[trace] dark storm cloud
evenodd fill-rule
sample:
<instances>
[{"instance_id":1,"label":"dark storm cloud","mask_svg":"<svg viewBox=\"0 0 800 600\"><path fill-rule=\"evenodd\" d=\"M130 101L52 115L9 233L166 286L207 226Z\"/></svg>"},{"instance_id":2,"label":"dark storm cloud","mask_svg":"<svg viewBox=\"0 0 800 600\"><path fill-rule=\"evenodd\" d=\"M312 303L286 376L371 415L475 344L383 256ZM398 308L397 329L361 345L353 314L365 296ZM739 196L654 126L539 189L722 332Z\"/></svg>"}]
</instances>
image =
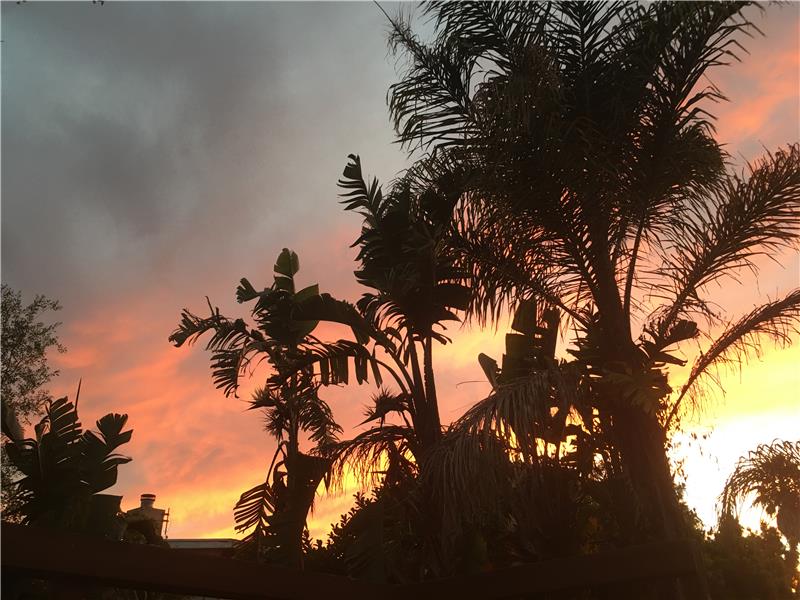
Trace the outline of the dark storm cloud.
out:
<instances>
[{"instance_id":1,"label":"dark storm cloud","mask_svg":"<svg viewBox=\"0 0 800 600\"><path fill-rule=\"evenodd\" d=\"M384 175L390 176L401 164L397 150L388 147L391 139L383 96L393 74L383 46L384 21L371 4L109 3L102 7L81 3L3 5L3 108L2 257L3 279L28 292L41 291L86 308L101 296L130 289L147 287L162 278L181 285L198 283L179 279L218 271L256 251L267 257L304 236L312 238L341 216L335 201L335 182L348 153L386 145L370 155L372 165L389 165Z\"/></svg>"}]
</instances>

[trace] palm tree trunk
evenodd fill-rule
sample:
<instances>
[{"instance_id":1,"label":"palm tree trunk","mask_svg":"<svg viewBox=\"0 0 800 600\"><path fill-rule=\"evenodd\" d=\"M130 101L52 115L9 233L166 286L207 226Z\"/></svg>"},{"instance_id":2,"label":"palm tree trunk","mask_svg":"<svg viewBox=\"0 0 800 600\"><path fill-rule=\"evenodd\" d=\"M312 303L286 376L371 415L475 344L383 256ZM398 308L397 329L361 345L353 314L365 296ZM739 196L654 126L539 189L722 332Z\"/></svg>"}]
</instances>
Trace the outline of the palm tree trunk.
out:
<instances>
[{"instance_id":1,"label":"palm tree trunk","mask_svg":"<svg viewBox=\"0 0 800 600\"><path fill-rule=\"evenodd\" d=\"M665 436L656 417L634 406L618 404L612 409L614 419L613 436L622 456L624 473L630 484L639 508L637 531L632 533L631 542L649 539L672 540L685 537L685 525L681 516L670 467L665 450Z\"/></svg>"},{"instance_id":2,"label":"palm tree trunk","mask_svg":"<svg viewBox=\"0 0 800 600\"><path fill-rule=\"evenodd\" d=\"M431 377L428 379L428 361L429 353L423 341L423 366L421 367L415 342L410 341L410 355L414 385L413 395L415 412L415 424L423 456L426 450L432 448L437 441L440 431L438 409L434 393L433 402L427 397L426 390L427 381L433 382L432 361L430 365Z\"/></svg>"},{"instance_id":3,"label":"palm tree trunk","mask_svg":"<svg viewBox=\"0 0 800 600\"><path fill-rule=\"evenodd\" d=\"M613 420L612 434L613 442L620 454L623 471L638 509L632 530L625 532L628 543L647 541L668 541L686 537L689 532L682 516L666 451L665 433L655 413L646 412L644 408L628 401L618 385L609 384L604 394L606 407ZM626 364L633 370L642 368L642 355L632 338L629 316L626 312L612 267L607 255L601 250L596 256L597 283L595 300L601 319L602 342L601 348L607 361ZM657 587L657 597L661 600L680 600L706 597L702 590L686 590L677 580Z\"/></svg>"},{"instance_id":4,"label":"palm tree trunk","mask_svg":"<svg viewBox=\"0 0 800 600\"><path fill-rule=\"evenodd\" d=\"M429 334L424 343L423 350L424 354L423 358L423 362L427 411L428 413L427 422L431 430L430 435L432 444L438 442L441 435L441 424L435 382L435 377L433 367L433 349L432 338Z\"/></svg>"},{"instance_id":5,"label":"palm tree trunk","mask_svg":"<svg viewBox=\"0 0 800 600\"><path fill-rule=\"evenodd\" d=\"M626 400L623 392L617 385L609 385L606 391L606 406L613 419L612 437L621 457L623 470L638 509L634 523L634 530L625 532L629 543L640 541L668 541L686 537L688 533L681 511L666 451L666 436L656 414ZM611 265L601 251L596 271L599 280L595 299L601 316L602 344L603 353L608 361L626 364L633 370L642 368L642 354L632 339L630 323ZM678 582L658 586L658 597L666 600L705 597L701 591L683 589Z\"/></svg>"},{"instance_id":6,"label":"palm tree trunk","mask_svg":"<svg viewBox=\"0 0 800 600\"><path fill-rule=\"evenodd\" d=\"M647 412L641 407L626 400L619 386L609 385L606 391L606 406L613 418L613 437L621 456L624 470L640 509L640 521L645 537L650 539L671 540L684 537L684 526L665 448L665 434L655 414ZM626 364L633 370L642 368L642 354L632 339L630 321L619 293L618 285L608 256L603 250L596 254L597 289L595 299L601 317L602 349L607 361Z\"/></svg>"},{"instance_id":7,"label":"palm tree trunk","mask_svg":"<svg viewBox=\"0 0 800 600\"><path fill-rule=\"evenodd\" d=\"M636 532L629 532L630 542L652 540L673 540L685 537L688 533L680 508L666 451L666 438L664 430L654 412L650 412L626 399L621 389L614 385L609 385L605 393L607 410L613 420L611 431L613 442L620 454L623 474L628 481L638 507ZM635 359L624 361L636 370Z\"/></svg>"}]
</instances>

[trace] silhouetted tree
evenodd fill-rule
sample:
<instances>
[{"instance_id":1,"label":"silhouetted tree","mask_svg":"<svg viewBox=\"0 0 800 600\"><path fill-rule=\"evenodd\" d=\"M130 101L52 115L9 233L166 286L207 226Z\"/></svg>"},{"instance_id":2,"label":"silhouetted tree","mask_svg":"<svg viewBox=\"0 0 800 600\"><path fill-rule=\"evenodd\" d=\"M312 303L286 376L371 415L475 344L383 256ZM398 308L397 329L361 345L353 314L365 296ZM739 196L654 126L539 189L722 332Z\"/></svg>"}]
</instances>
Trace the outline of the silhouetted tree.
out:
<instances>
[{"instance_id":1,"label":"silhouetted tree","mask_svg":"<svg viewBox=\"0 0 800 600\"><path fill-rule=\"evenodd\" d=\"M360 160L352 155L340 181L346 209L358 212L364 219L361 234L353 245L359 249L356 279L368 289L354 306L325 294L300 302L293 317L344 324L352 328L353 338L329 342L311 339L304 344L297 370L313 366L322 385L349 383L352 374L358 384L371 380L380 387L363 422L376 424L350 440L335 445L333 475L341 478L350 467L364 479L386 487L376 511L391 506L398 511L410 499L418 466L440 441L442 433L434 374L434 346L450 341L443 333L445 321L458 321L457 312L466 308L470 291L463 285L463 271L455 266L453 252L442 242L450 226L454 197L445 195L443 186L423 173L411 171L394 183L385 196L376 179L368 183L362 174ZM438 526L419 527L420 536L430 542ZM273 385L280 385L288 376L278 373L271 379ZM364 554L375 558L384 548L378 547ZM384 386L384 378L391 379L391 385Z\"/></svg>"},{"instance_id":2,"label":"silhouetted tree","mask_svg":"<svg viewBox=\"0 0 800 600\"><path fill-rule=\"evenodd\" d=\"M340 430L327 403L318 396L319 387L310 368L294 368L309 354L306 345L316 339L312 334L318 321L295 318L294 313L300 303L319 297L319 286L313 285L297 291L294 278L299 269L299 259L294 252L284 248L274 265L274 282L270 287L258 292L247 279L242 279L236 291L237 302L255 302L251 314L256 326L250 326L242 319L228 319L209 304L210 316L202 318L184 309L179 326L169 339L177 346L193 342L208 332L212 334L205 348L210 352L214 383L228 396L236 394L240 378L254 365L265 359L273 371L269 384L254 391L250 408L263 410L266 420L266 430L279 441L264 481L242 494L234 509L237 531L248 532L243 541L244 551L302 568L302 536L317 487L328 472L331 460L322 455L335 441ZM314 444L313 455L300 451L300 432L306 432Z\"/></svg>"},{"instance_id":3,"label":"silhouetted tree","mask_svg":"<svg viewBox=\"0 0 800 600\"><path fill-rule=\"evenodd\" d=\"M800 218L800 147L795 145L771 154L740 175L729 171L722 146L713 138L709 102L724 99L721 92L701 79L708 69L734 59L738 35L748 34L753 25L741 14L747 3L462 3L434 2L424 8L436 28L429 44L419 40L405 21L394 21L390 42L408 58L408 71L390 90L390 107L400 139L410 148L428 152L419 159L442 179L456 167L453 178L459 234L451 242L471 272L474 294L469 313L481 322L497 316L504 307L535 298L541 311L557 307L576 331L574 355L590 379L593 407L618 454L637 516L626 530L627 538L673 538L686 535L665 450L666 436L685 400L701 401L703 375L733 356L746 358L764 335L786 344L800 314L800 289L729 322L711 307L708 284L735 281L741 269L756 269L756 257L796 245ZM674 393L667 380L668 365L684 363L669 350L698 339L698 319L723 328L722 336L704 348L684 385ZM494 394L495 402L483 408L501 428L530 399L524 394Z\"/></svg>"},{"instance_id":4,"label":"silhouetted tree","mask_svg":"<svg viewBox=\"0 0 800 600\"><path fill-rule=\"evenodd\" d=\"M52 349L63 353L67 349L59 342L56 332L59 322L47 325L40 320L49 311L56 311L61 308L58 302L37 294L29 305L23 306L21 293L13 290L10 286L2 283L2 301L0 308L2 315L2 355L0 379L0 401L2 405L2 432L8 439L21 437L22 433L19 421L30 423L31 419L40 414L50 396L45 387L50 380L58 374L57 370L51 368L47 361L47 352ZM2 472L2 511L4 520L15 520L19 518L20 501L14 494L17 487L12 484L19 476L3 450L0 468Z\"/></svg>"},{"instance_id":5,"label":"silhouetted tree","mask_svg":"<svg viewBox=\"0 0 800 600\"><path fill-rule=\"evenodd\" d=\"M123 431L127 421L127 415L109 413L97 421L97 432L82 430L76 407L65 397L45 404L45 417L34 427L35 438L18 438L4 445L10 461L22 477L13 484L18 490L24 523L82 531L93 517L92 508L95 503L94 495L116 484L118 466L130 462L131 458L115 453L116 449L131 440L132 430Z\"/></svg>"},{"instance_id":6,"label":"silhouetted tree","mask_svg":"<svg viewBox=\"0 0 800 600\"><path fill-rule=\"evenodd\" d=\"M47 325L40 320L47 312L60 310L60 303L37 294L29 305L23 307L21 293L15 291L6 284L2 284L2 369L0 383L3 406L14 411L18 419L26 421L39 414L50 397L44 386L59 373L47 364L47 352L51 349L64 353L67 349L59 342L56 331L60 323Z\"/></svg>"},{"instance_id":7,"label":"silhouetted tree","mask_svg":"<svg viewBox=\"0 0 800 600\"><path fill-rule=\"evenodd\" d=\"M352 156L339 183L343 191L345 208L359 213L364 219L360 237L352 245L358 248L360 267L355 273L358 282L369 289L355 305L324 295L303 303L297 315L346 324L352 328L356 339L310 345L308 359L318 365L320 379L324 384L347 383L352 363L356 381L361 383L371 378L380 387L387 374L397 389L383 388L374 398L365 423L377 421L379 426L340 446L345 455L358 454L357 462L374 467L379 456L386 457L387 446L404 439L401 455L407 451L420 460L441 437L441 426L433 367L434 343L446 344L444 321L459 321L456 312L466 308L470 291L462 284L463 272L455 266L453 253L442 243L445 229L449 227L453 198L445 197L436 182L426 180L422 188L413 173L397 181L385 196L376 179L368 184L362 174L359 157ZM386 418L394 413L403 424L389 425ZM368 454L376 460L365 460Z\"/></svg>"},{"instance_id":8,"label":"silhouetted tree","mask_svg":"<svg viewBox=\"0 0 800 600\"><path fill-rule=\"evenodd\" d=\"M757 598L765 600L789 600L795 597L792 591L793 576L797 577L796 572L782 556L786 552L778 531L762 523L761 530L744 535L743 529L733 516L725 515L721 519L713 536L703 541L702 547L710 595L715 600L748 600Z\"/></svg>"},{"instance_id":9,"label":"silhouetted tree","mask_svg":"<svg viewBox=\"0 0 800 600\"><path fill-rule=\"evenodd\" d=\"M748 498L752 498L753 503L763 508L769 516L775 517L778 529L788 542L787 565L791 571L796 571L798 566L798 547L800 543L800 442L776 441L770 444L762 444L739 459L733 473L727 481L721 499L721 520L733 518L739 504Z\"/></svg>"}]
</instances>

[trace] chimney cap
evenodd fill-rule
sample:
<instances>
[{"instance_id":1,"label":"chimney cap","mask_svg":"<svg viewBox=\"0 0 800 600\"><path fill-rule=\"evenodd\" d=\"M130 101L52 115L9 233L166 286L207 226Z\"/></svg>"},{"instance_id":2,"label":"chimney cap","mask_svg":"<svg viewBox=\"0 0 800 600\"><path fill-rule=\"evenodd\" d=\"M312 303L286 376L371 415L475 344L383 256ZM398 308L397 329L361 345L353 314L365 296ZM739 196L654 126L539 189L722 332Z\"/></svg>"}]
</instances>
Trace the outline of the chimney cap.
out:
<instances>
[{"instance_id":1,"label":"chimney cap","mask_svg":"<svg viewBox=\"0 0 800 600\"><path fill-rule=\"evenodd\" d=\"M151 493L143 493L145 494L141 494L140 499L142 501L155 501L156 497L156 495Z\"/></svg>"}]
</instances>

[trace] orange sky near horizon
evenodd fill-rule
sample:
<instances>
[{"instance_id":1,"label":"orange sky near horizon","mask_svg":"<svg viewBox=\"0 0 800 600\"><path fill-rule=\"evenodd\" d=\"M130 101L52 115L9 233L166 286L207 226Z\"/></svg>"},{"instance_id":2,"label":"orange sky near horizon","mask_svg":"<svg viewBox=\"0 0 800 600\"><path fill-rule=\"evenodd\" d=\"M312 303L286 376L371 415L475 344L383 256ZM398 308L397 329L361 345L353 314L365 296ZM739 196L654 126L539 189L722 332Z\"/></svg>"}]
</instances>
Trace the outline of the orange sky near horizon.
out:
<instances>
[{"instance_id":1,"label":"orange sky near horizon","mask_svg":"<svg viewBox=\"0 0 800 600\"><path fill-rule=\"evenodd\" d=\"M186 287L174 287L171 277L174 262L185 259L180 251L159 258L145 289L118 291L114 279L87 313L70 313L59 331L69 352L51 357L61 374L50 386L53 395L73 395L81 377L80 412L85 427L109 411L127 413L135 435L124 451L135 459L120 468L118 484L109 492L123 495L123 509L136 507L140 493L155 493L157 506L171 509L170 538L234 537L232 508L240 493L262 480L275 445L263 431L260 414L245 410L248 406L213 389L207 355L200 346L175 350L167 341L184 306L199 312L205 310L205 294L229 316L246 316L246 309L234 304L234 289L243 275L257 286L269 284L275 255L286 245L299 253L301 264L300 285L318 282L322 290L353 301L360 293L352 276L354 252L349 247L360 226L354 214L331 224L318 222L313 205L304 208L302 226L283 231L280 238L262 239L257 231L244 241L253 250L234 264L219 265L203 256L187 266ZM800 338L794 335L792 348L778 349L766 340L761 358L721 379L726 394L686 421L686 433L678 437L674 456L685 460L687 500L707 525L713 524L716 499L738 456L773 438L800 438ZM792 5L760 24L766 35L750 41L743 62L710 75L732 102L717 106L718 135L740 165L786 143L800 140L798 113L800 71L800 5ZM489 391L477 364L478 352L501 356L504 328L487 332L466 328L452 332L453 344L436 351L437 378L443 421L449 422ZM789 252L764 262L758 278L745 278L743 287L731 282L719 289L719 304L736 317L767 298L775 298L800 285L800 253ZM372 390L371 386L326 389L325 396L347 435L355 431ZM324 537L328 529L350 505L352 489L336 496L320 498L310 521L311 536ZM399 167L397 155L361 156L366 170L388 180ZM224 203L209 209L210 219L246 221L258 215L228 211ZM690 433L712 432L702 447L691 443ZM306 182L287 165L289 182L299 187ZM331 197L319 200L335 204L335 173L331 173ZM755 526L760 515L750 512L744 522ZM208 243L225 245L230 238L223 236ZM239 393L246 400L248 389L259 382L254 380ZM119 255L111 252L105 259L113 266ZM377 100L386 89L372 95Z\"/></svg>"}]
</instances>

